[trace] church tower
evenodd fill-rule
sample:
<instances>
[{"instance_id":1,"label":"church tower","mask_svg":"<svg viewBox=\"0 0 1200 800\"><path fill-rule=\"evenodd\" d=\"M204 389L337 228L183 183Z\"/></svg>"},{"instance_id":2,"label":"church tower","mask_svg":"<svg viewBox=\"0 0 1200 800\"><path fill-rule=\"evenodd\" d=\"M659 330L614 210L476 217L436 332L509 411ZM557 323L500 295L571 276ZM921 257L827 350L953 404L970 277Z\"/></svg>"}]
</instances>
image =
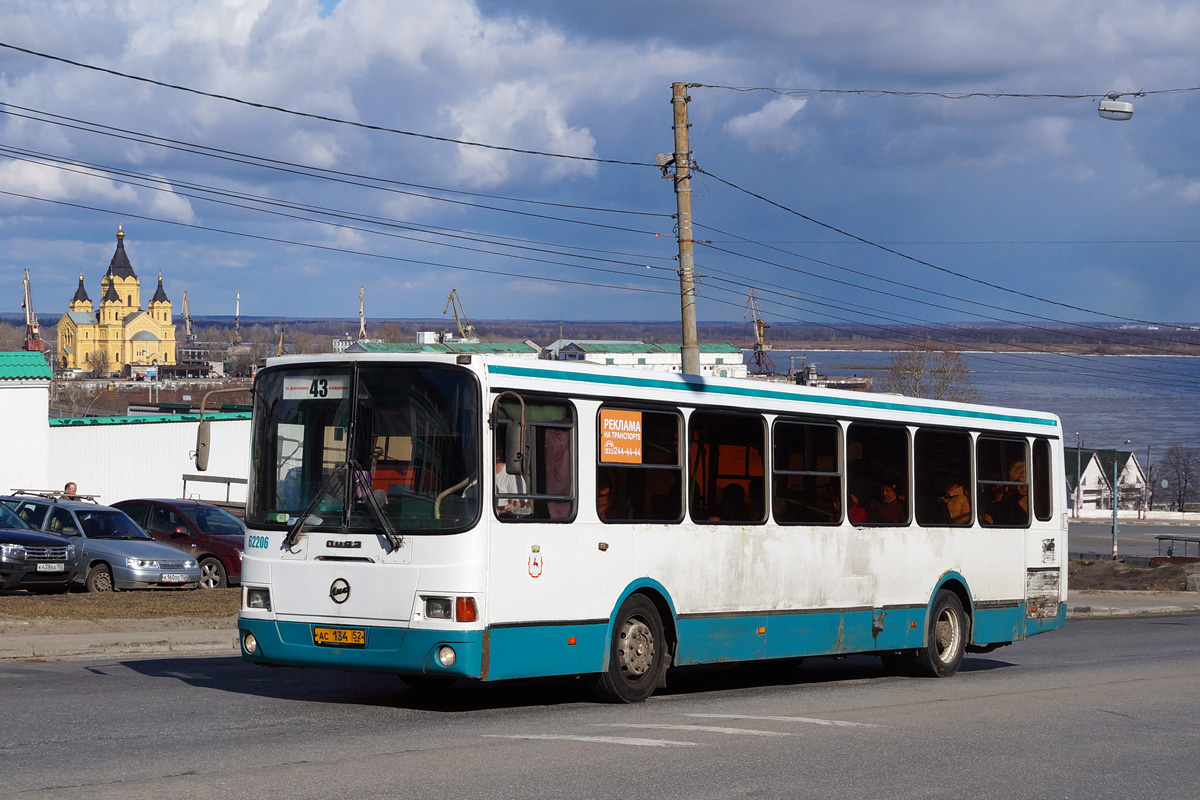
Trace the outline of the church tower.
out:
<instances>
[{"instance_id":1,"label":"church tower","mask_svg":"<svg viewBox=\"0 0 1200 800\"><path fill-rule=\"evenodd\" d=\"M130 314L140 309L140 281L134 272L124 248L123 240L125 236L122 227L119 223L116 235L117 246L107 271L101 281L101 291L105 301L107 300L107 293L111 289L115 292L119 301L126 308L126 314Z\"/></svg>"},{"instance_id":2,"label":"church tower","mask_svg":"<svg viewBox=\"0 0 1200 800\"><path fill-rule=\"evenodd\" d=\"M79 284L75 294L69 303L69 311L76 312L92 312L93 308L91 300L87 293L84 282L84 276L81 270L79 278Z\"/></svg>"},{"instance_id":3,"label":"church tower","mask_svg":"<svg viewBox=\"0 0 1200 800\"><path fill-rule=\"evenodd\" d=\"M154 320L165 325L170 325L172 322L172 305L165 293L163 286L161 270L160 269L156 291L148 305L148 309L151 316Z\"/></svg>"}]
</instances>

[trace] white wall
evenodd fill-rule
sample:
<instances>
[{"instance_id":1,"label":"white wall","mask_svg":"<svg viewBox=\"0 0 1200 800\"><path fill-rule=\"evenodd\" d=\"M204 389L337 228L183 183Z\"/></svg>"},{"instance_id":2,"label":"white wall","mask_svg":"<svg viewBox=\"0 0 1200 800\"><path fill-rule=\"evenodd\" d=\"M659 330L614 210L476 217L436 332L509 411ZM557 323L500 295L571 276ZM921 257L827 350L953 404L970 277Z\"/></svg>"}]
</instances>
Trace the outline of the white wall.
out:
<instances>
[{"instance_id":1,"label":"white wall","mask_svg":"<svg viewBox=\"0 0 1200 800\"><path fill-rule=\"evenodd\" d=\"M184 489L183 475L196 475L248 478L251 422L247 420L212 420L209 468L204 474L197 471L192 457L198 425L197 421L134 422L115 424L76 424L49 427L50 464L42 485L19 484L25 488L60 489L68 481L75 481L81 494L99 495L99 501L106 504L137 497L182 497ZM187 497L208 500L226 500L226 485L187 481ZM229 500L244 503L247 486L243 483L230 485Z\"/></svg>"},{"instance_id":2,"label":"white wall","mask_svg":"<svg viewBox=\"0 0 1200 800\"><path fill-rule=\"evenodd\" d=\"M49 381L0 381L0 424L3 437L3 455L0 459L0 490L6 491L13 488L40 488L48 482L48 466L50 457L49 432L47 421L49 409Z\"/></svg>"}]
</instances>

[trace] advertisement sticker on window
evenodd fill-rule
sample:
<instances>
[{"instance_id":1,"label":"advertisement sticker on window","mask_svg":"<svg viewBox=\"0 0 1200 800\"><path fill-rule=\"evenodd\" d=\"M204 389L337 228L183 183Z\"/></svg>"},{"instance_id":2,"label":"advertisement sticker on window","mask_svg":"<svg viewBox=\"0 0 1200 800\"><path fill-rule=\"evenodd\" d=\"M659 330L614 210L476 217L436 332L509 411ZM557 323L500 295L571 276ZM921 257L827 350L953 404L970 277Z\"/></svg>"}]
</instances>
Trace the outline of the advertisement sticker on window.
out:
<instances>
[{"instance_id":1,"label":"advertisement sticker on window","mask_svg":"<svg viewBox=\"0 0 1200 800\"><path fill-rule=\"evenodd\" d=\"M602 409L600 413L600 463L642 464L642 412L638 411L611 409Z\"/></svg>"}]
</instances>

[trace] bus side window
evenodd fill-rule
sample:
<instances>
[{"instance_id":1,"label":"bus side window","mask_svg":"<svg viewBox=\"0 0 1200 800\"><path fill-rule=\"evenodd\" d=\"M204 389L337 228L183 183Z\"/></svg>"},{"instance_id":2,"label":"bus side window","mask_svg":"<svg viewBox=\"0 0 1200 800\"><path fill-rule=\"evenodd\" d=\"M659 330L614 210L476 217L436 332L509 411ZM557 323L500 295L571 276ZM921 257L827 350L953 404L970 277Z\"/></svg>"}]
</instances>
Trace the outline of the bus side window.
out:
<instances>
[{"instance_id":1,"label":"bus side window","mask_svg":"<svg viewBox=\"0 0 1200 800\"><path fill-rule=\"evenodd\" d=\"M1008 440L981 436L977 443L977 495L976 499L981 524L988 527L1026 527L1029 523L1029 495L1027 446L1025 440Z\"/></svg>"},{"instance_id":2,"label":"bus side window","mask_svg":"<svg viewBox=\"0 0 1200 800\"><path fill-rule=\"evenodd\" d=\"M806 524L839 524L842 519L842 480L840 464L840 430L836 424L815 424L778 420L773 431L773 509L776 522L787 525Z\"/></svg>"},{"instance_id":3,"label":"bus side window","mask_svg":"<svg viewBox=\"0 0 1200 800\"><path fill-rule=\"evenodd\" d=\"M597 515L603 522L679 522L682 518L683 465L679 449L681 421L679 413L607 407L600 409L598 419L598 454L596 496Z\"/></svg>"},{"instance_id":4,"label":"bus side window","mask_svg":"<svg viewBox=\"0 0 1200 800\"><path fill-rule=\"evenodd\" d=\"M964 431L947 431L919 429L914 438L914 504L917 523L924 526L970 525L972 520L971 487L971 435Z\"/></svg>"},{"instance_id":5,"label":"bus side window","mask_svg":"<svg viewBox=\"0 0 1200 800\"><path fill-rule=\"evenodd\" d=\"M908 490L909 483L908 430L902 427L859 423L852 423L849 427L847 437L848 500L852 522L857 523L855 517L865 508L865 524L902 526L908 525L911 518Z\"/></svg>"},{"instance_id":6,"label":"bus side window","mask_svg":"<svg viewBox=\"0 0 1200 800\"><path fill-rule=\"evenodd\" d=\"M1032 488L1035 517L1040 521L1048 521L1052 518L1053 510L1052 494L1053 488L1051 466L1051 452L1049 440L1039 438L1034 440L1033 457L1033 484Z\"/></svg>"},{"instance_id":7,"label":"bus side window","mask_svg":"<svg viewBox=\"0 0 1200 800\"><path fill-rule=\"evenodd\" d=\"M523 476L507 475L503 468L502 452L506 426L520 424L521 406L516 399L505 397L498 408L499 419L494 432L495 441L500 449L496 459L497 469L494 485L496 513L501 520L511 522L534 521L569 522L574 518L576 511L575 481L576 467L575 443L576 421L574 407L564 399L524 396L526 431Z\"/></svg>"},{"instance_id":8,"label":"bus side window","mask_svg":"<svg viewBox=\"0 0 1200 800\"><path fill-rule=\"evenodd\" d=\"M689 420L690 510L693 521L726 524L763 522L766 518L766 498L764 469L765 421L758 415L695 411Z\"/></svg>"}]
</instances>

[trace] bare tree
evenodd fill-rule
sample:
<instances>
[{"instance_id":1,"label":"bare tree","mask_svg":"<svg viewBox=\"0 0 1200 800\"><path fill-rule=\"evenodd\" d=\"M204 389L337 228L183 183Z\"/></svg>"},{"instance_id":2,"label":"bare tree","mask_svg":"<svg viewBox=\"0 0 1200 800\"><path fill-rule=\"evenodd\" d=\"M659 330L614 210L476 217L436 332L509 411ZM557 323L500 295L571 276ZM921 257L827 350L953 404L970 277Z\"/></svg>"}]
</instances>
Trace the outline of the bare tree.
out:
<instances>
[{"instance_id":1,"label":"bare tree","mask_svg":"<svg viewBox=\"0 0 1200 800\"><path fill-rule=\"evenodd\" d=\"M977 402L979 398L972 385L968 368L962 355L954 350L929 350L916 348L893 352L889 367L883 368L883 375L876 383L877 390L906 396L966 402Z\"/></svg>"},{"instance_id":2,"label":"bare tree","mask_svg":"<svg viewBox=\"0 0 1200 800\"><path fill-rule=\"evenodd\" d=\"M1200 451L1177 444L1170 447L1157 467L1158 474L1168 480L1168 487L1163 491L1168 497L1172 497L1175 510L1183 511L1188 503L1196 500L1199 493L1197 484L1200 479Z\"/></svg>"}]
</instances>

